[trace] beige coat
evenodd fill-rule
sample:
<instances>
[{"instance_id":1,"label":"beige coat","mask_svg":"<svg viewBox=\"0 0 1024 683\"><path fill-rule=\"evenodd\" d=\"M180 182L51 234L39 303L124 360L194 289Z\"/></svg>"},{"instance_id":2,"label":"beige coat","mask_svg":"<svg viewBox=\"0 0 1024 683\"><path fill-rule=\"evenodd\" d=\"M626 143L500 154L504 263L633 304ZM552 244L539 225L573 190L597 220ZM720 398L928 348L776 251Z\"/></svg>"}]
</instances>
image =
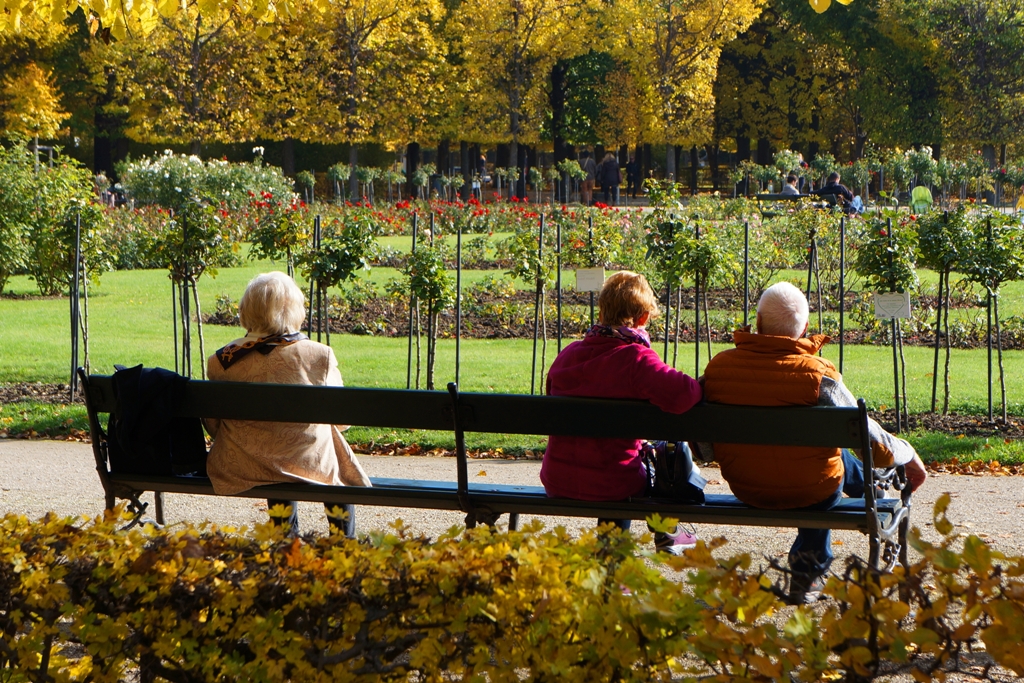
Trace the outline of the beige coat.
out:
<instances>
[{"instance_id":1,"label":"beige coat","mask_svg":"<svg viewBox=\"0 0 1024 683\"><path fill-rule=\"evenodd\" d=\"M263 484L293 481L316 484L370 486L370 481L341 433L347 426L319 424L207 419L203 421L214 440L207 462L207 472L217 494L232 495ZM310 340L303 340L293 344L278 347L267 355L254 351L225 370L215 355L208 359L209 380L333 386L342 386L342 378L332 348ZM247 339L239 339L232 343L240 344Z\"/></svg>"}]
</instances>

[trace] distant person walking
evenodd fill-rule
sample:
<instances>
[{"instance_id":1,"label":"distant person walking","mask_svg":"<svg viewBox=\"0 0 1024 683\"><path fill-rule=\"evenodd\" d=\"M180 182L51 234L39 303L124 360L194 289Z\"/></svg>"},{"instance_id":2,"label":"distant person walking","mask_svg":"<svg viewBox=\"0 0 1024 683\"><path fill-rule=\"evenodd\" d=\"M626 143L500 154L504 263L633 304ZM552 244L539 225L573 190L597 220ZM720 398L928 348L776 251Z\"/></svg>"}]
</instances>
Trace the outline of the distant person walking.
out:
<instances>
[{"instance_id":1,"label":"distant person walking","mask_svg":"<svg viewBox=\"0 0 1024 683\"><path fill-rule=\"evenodd\" d=\"M614 206L617 204L619 189L621 182L621 170L618 162L613 154L610 152L605 155L600 167L599 178L603 191L604 203L610 206Z\"/></svg>"},{"instance_id":2,"label":"distant person walking","mask_svg":"<svg viewBox=\"0 0 1024 683\"><path fill-rule=\"evenodd\" d=\"M586 206L590 206L593 202L593 192L595 184L597 172L597 166L589 151L585 150L581 154L581 159L580 164L586 175L583 181L582 192L582 203Z\"/></svg>"},{"instance_id":3,"label":"distant person walking","mask_svg":"<svg viewBox=\"0 0 1024 683\"><path fill-rule=\"evenodd\" d=\"M627 195L635 199L637 195L637 190L640 183L640 169L634 155L630 155L626 165Z\"/></svg>"}]
</instances>

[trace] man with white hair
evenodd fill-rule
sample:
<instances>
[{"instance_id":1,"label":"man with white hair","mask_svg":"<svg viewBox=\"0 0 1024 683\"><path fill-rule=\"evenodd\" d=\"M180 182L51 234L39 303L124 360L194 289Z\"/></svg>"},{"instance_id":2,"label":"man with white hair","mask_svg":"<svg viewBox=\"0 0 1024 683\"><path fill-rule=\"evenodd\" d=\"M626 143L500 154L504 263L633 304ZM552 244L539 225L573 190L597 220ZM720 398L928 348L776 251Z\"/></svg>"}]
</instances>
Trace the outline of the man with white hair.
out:
<instances>
[{"instance_id":1,"label":"man with white hair","mask_svg":"<svg viewBox=\"0 0 1024 683\"><path fill-rule=\"evenodd\" d=\"M816 355L829 338L824 335L805 336L808 325L808 303L800 289L783 281L768 288L757 303L756 335L742 329L734 333L735 348L719 353L708 363L704 377L705 396L709 402L739 405L772 406L800 405L815 406L856 406L856 399L843 384L842 377L831 362ZM769 509L830 510L845 494L851 497L864 497L863 464L849 449L767 446L715 443L714 455L735 496L749 505ZM788 555L792 574L789 599L793 603L809 603L819 599L825 576L833 558L829 529L800 529ZM886 432L874 420L868 420L875 467L905 466L911 489L916 489L927 478L923 463L910 444Z\"/></svg>"}]
</instances>

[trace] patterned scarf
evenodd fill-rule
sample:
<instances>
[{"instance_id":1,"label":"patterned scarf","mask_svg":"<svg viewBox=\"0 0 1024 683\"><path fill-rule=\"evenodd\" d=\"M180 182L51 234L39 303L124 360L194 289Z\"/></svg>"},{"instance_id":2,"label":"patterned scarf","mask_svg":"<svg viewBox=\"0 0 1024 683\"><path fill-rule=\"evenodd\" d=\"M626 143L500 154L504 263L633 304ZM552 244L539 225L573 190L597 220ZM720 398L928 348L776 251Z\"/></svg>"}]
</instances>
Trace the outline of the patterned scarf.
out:
<instances>
[{"instance_id":1,"label":"patterned scarf","mask_svg":"<svg viewBox=\"0 0 1024 683\"><path fill-rule=\"evenodd\" d=\"M586 332L585 337L609 337L621 340L627 343L635 344L639 344L648 348L652 347L649 335L644 328L631 328L626 326L614 327L606 325L596 324Z\"/></svg>"},{"instance_id":2,"label":"patterned scarf","mask_svg":"<svg viewBox=\"0 0 1024 683\"><path fill-rule=\"evenodd\" d=\"M225 370L252 352L257 351L264 355L271 353L277 347L290 345L307 338L303 333L297 332L281 335L275 335L248 340L240 344L231 343L215 352L217 357Z\"/></svg>"}]
</instances>

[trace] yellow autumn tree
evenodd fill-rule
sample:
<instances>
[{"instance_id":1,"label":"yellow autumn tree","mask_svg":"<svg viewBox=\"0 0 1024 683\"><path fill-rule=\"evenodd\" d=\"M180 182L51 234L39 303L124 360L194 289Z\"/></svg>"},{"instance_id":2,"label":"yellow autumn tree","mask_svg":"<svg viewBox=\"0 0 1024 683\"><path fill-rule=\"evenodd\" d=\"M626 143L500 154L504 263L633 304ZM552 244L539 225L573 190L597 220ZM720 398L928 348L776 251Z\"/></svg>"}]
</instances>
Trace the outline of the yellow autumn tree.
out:
<instances>
[{"instance_id":1,"label":"yellow autumn tree","mask_svg":"<svg viewBox=\"0 0 1024 683\"><path fill-rule=\"evenodd\" d=\"M402 124L413 130L422 124L421 103L428 101L427 93L430 83L420 78L424 69L437 60L431 27L444 10L439 0L331 0L323 5L308 5L307 10L319 12L316 21L323 38L316 49L324 51L323 87L327 98L318 108L322 140L350 144L350 166L357 166L357 145L380 137L395 143L393 133L384 131L383 121L390 117L395 120L396 108L403 107L408 116ZM357 177L353 174L349 181L356 192Z\"/></svg>"},{"instance_id":2,"label":"yellow autumn tree","mask_svg":"<svg viewBox=\"0 0 1024 683\"><path fill-rule=\"evenodd\" d=\"M331 93L326 77L331 59L324 33L319 26L320 17L307 12L279 25L269 26L243 20L241 28L243 33L258 44L255 49L247 50L237 68L249 80L251 91L248 100L253 119L253 127L247 138L283 142L283 167L287 174L295 173L293 141L321 141L325 133L323 109L331 106Z\"/></svg>"},{"instance_id":3,"label":"yellow autumn tree","mask_svg":"<svg viewBox=\"0 0 1024 683\"><path fill-rule=\"evenodd\" d=\"M0 0L0 33L20 31L25 21L36 17L54 23L61 23L68 16L80 9L88 16L94 19L116 39L126 38L131 32L133 27L145 36L159 25L161 17L167 18L183 11L181 0L135 0L131 2L110 2L106 0L35 0L29 3L22 0ZM202 7L203 13L237 12L251 17L263 23L271 23L281 19L289 19L306 10L297 2L274 3L267 0L203 0ZM831 5L831 0L807 0L816 11L823 12ZM319 12L324 12L332 0L312 0L313 8ZM851 0L836 0L842 4L850 4ZM736 0L737 4L742 4L742 0Z\"/></svg>"},{"instance_id":4,"label":"yellow autumn tree","mask_svg":"<svg viewBox=\"0 0 1024 683\"><path fill-rule=\"evenodd\" d=\"M390 49L377 51L375 66L376 77L370 82L369 97L375 112L372 133L373 140L394 151L410 142L436 142L450 125L456 104L454 99L460 87L454 80L454 70L447 58L449 45L444 39L441 23L445 15L444 8L439 2L410 2L420 10L407 14L399 24L400 38Z\"/></svg>"},{"instance_id":5,"label":"yellow autumn tree","mask_svg":"<svg viewBox=\"0 0 1024 683\"><path fill-rule=\"evenodd\" d=\"M624 66L609 73L601 90L601 99L606 105L600 117L594 124L595 131L606 147L624 145L635 146L654 137L659 123L659 116L653 105L655 98L650 95L650 81L642 74L638 74Z\"/></svg>"},{"instance_id":6,"label":"yellow autumn tree","mask_svg":"<svg viewBox=\"0 0 1024 683\"><path fill-rule=\"evenodd\" d=\"M460 6L457 27L460 36L459 49L465 64L465 74L472 79L473 105L479 125L489 128L499 135L498 140L510 142L510 159L517 164L518 143L538 138L545 100L546 78L556 60L580 54L591 41L589 26L591 16L588 0L477 0Z\"/></svg>"},{"instance_id":7,"label":"yellow autumn tree","mask_svg":"<svg viewBox=\"0 0 1024 683\"><path fill-rule=\"evenodd\" d=\"M258 41L251 39L251 32L240 30L237 17L227 13L201 11L197 3L191 3L185 11L160 19L158 26L145 35L138 29L129 36L106 45L98 40L91 56L93 70L99 74L111 70L118 75L119 107L127 108L128 120L127 136L139 141L158 143L187 143L198 154L204 142L244 140L252 136L254 125L252 100L254 93L248 69L241 68L250 53L258 48Z\"/></svg>"},{"instance_id":8,"label":"yellow autumn tree","mask_svg":"<svg viewBox=\"0 0 1024 683\"><path fill-rule=\"evenodd\" d=\"M22 137L34 139L37 144L39 139L51 139L57 136L62 123L69 115L62 110L57 92L52 83L51 73L30 62L20 73L4 81L4 111L5 133L7 137Z\"/></svg>"},{"instance_id":9,"label":"yellow autumn tree","mask_svg":"<svg viewBox=\"0 0 1024 683\"><path fill-rule=\"evenodd\" d=\"M611 49L619 59L632 65L635 75L651 80L649 94L653 99L653 109L661 114L653 141L670 144L667 173L675 173L675 155L671 151L671 145L693 144L711 139L714 107L713 86L717 72L718 59L723 46L748 27L759 14L766 0L622 0L615 8L616 22L627 30L616 31Z\"/></svg>"}]
</instances>

